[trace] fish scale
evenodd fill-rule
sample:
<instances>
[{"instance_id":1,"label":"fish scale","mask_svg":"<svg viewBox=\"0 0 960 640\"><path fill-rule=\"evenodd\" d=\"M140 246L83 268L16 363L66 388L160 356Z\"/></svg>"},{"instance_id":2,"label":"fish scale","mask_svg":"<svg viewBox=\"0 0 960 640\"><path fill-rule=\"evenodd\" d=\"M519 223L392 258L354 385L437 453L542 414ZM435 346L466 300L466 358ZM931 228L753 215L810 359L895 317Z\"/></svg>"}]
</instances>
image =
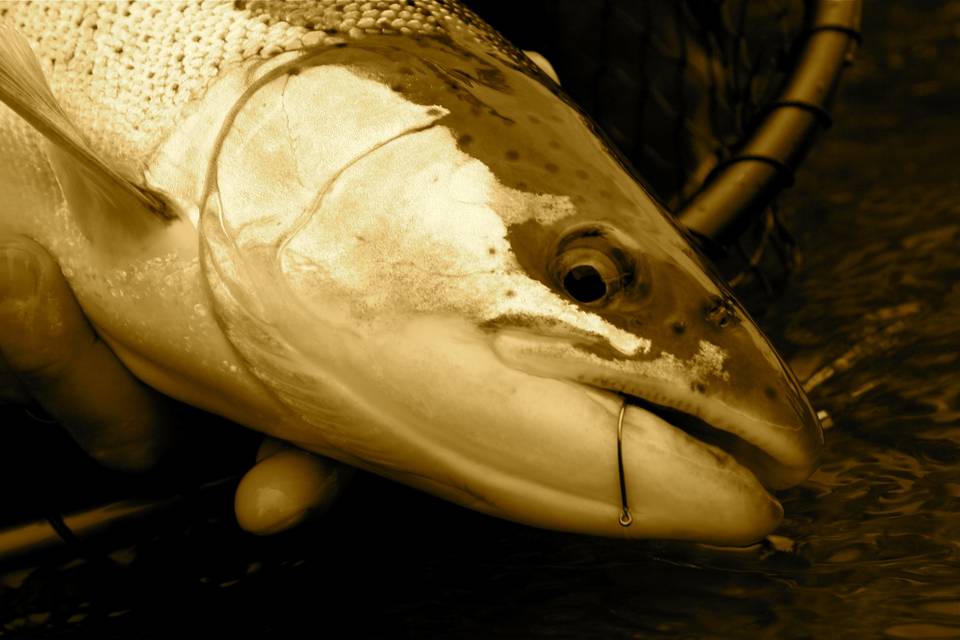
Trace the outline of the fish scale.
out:
<instances>
[{"instance_id":1,"label":"fish scale","mask_svg":"<svg viewBox=\"0 0 960 640\"><path fill-rule=\"evenodd\" d=\"M442 34L451 30L465 30L517 64L531 65L521 54L460 4L420 0L408 3L312 1L308 2L273 2L266 0L227 2L204 0L159 2L142 1L60 2L4 0L0 2L0 17L16 27L43 55L40 60L54 93L97 150L118 158L135 158L141 149L154 147L164 132L164 124L177 117L178 112L211 84L223 68L257 57L267 59L283 52L324 45L369 34L400 33Z\"/></svg>"}]
</instances>

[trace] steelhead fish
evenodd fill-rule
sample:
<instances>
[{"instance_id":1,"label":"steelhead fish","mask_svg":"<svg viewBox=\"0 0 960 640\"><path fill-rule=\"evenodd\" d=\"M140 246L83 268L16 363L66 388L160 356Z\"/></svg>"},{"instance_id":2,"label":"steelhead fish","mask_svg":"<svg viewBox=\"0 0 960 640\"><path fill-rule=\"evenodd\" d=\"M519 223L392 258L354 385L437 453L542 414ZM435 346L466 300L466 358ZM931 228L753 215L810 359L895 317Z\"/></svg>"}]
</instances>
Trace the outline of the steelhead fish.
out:
<instances>
[{"instance_id":1,"label":"steelhead fish","mask_svg":"<svg viewBox=\"0 0 960 640\"><path fill-rule=\"evenodd\" d=\"M756 540L778 525L783 509L769 493L807 478L822 442L819 424L796 380L758 329L674 223L605 143L596 128L528 58L454 1L352 2L315 0L304 2L170 0L162 2L0 2L0 53L0 231L29 235L52 251L99 334L142 381L166 394L284 440L493 515L541 527L609 536L676 538L738 545ZM633 523L621 526L623 498L628 496Z\"/></svg>"}]
</instances>

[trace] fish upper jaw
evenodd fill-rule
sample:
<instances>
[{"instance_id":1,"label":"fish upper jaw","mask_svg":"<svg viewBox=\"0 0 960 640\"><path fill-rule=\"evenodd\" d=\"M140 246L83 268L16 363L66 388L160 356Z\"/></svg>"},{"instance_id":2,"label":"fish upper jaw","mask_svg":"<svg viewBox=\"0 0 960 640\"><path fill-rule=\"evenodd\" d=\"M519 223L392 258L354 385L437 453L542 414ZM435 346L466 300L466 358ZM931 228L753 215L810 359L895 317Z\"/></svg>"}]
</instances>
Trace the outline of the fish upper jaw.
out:
<instances>
[{"instance_id":1,"label":"fish upper jaw","mask_svg":"<svg viewBox=\"0 0 960 640\"><path fill-rule=\"evenodd\" d=\"M751 471L767 489L776 490L796 485L806 479L814 469L823 440L819 421L793 377L774 355L775 364L765 363L767 378L746 387L740 379L751 367L728 365L729 355L717 345L705 340L700 341L698 350L692 357L681 359L665 352L616 357L610 350L566 337L537 335L526 331L503 329L498 332L493 342L495 352L508 365L538 376L560 378L619 395L629 406L656 416L706 445L722 449ZM774 394L753 388L763 389L776 388ZM738 394L738 388L746 388L750 393Z\"/></svg>"}]
</instances>

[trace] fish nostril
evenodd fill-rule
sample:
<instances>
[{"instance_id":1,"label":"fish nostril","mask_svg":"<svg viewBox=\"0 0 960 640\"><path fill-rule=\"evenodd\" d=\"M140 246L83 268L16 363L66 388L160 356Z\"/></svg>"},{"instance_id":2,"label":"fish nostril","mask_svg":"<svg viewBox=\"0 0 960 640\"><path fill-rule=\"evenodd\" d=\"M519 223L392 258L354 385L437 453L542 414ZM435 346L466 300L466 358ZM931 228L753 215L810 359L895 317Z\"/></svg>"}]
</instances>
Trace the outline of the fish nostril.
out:
<instances>
[{"instance_id":1,"label":"fish nostril","mask_svg":"<svg viewBox=\"0 0 960 640\"><path fill-rule=\"evenodd\" d=\"M728 298L723 298L717 297L712 300L711 306L706 310L705 319L710 323L722 329L739 323L740 319L733 302Z\"/></svg>"},{"instance_id":2,"label":"fish nostril","mask_svg":"<svg viewBox=\"0 0 960 640\"><path fill-rule=\"evenodd\" d=\"M683 335L686 331L686 323L682 321L677 321L672 324L672 329L675 334L679 335Z\"/></svg>"}]
</instances>

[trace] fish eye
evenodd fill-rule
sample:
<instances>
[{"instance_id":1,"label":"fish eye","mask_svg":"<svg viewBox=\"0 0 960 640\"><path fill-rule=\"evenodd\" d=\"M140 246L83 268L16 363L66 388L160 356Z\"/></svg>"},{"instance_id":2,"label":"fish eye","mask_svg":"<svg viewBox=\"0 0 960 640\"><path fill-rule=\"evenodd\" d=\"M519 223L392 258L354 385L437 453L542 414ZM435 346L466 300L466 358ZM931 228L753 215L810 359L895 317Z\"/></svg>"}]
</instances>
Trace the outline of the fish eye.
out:
<instances>
[{"instance_id":1,"label":"fish eye","mask_svg":"<svg viewBox=\"0 0 960 640\"><path fill-rule=\"evenodd\" d=\"M566 250L559 254L554 265L554 275L568 295L579 303L588 304L602 303L619 290L625 275L614 259L602 251L594 248L581 247Z\"/></svg>"}]
</instances>

